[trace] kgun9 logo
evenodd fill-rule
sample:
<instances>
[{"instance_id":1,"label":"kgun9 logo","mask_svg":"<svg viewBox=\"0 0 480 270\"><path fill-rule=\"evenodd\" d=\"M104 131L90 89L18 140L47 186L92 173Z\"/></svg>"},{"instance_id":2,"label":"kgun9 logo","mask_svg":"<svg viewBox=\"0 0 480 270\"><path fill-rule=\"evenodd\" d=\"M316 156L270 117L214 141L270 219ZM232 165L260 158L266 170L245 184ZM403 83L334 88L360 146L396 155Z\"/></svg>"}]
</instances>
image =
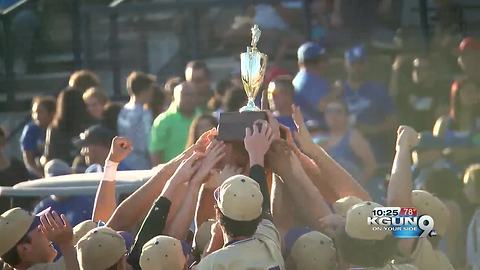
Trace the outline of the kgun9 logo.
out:
<instances>
[{"instance_id":1,"label":"kgun9 logo","mask_svg":"<svg viewBox=\"0 0 480 270\"><path fill-rule=\"evenodd\" d=\"M372 212L372 216L367 218L367 221L374 231L386 230L391 231L394 237L399 238L408 238L431 237L437 235L436 231L434 229L435 224L433 218L428 215L417 215L417 209L413 208L385 207L377 207Z\"/></svg>"}]
</instances>

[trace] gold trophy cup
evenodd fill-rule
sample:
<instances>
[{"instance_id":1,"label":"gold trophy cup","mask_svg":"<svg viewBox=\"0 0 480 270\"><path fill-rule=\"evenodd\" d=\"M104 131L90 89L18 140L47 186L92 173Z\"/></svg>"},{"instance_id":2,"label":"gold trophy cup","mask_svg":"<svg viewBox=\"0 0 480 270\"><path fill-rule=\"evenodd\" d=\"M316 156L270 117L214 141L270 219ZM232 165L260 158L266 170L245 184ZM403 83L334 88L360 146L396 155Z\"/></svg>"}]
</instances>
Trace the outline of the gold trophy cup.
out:
<instances>
[{"instance_id":1,"label":"gold trophy cup","mask_svg":"<svg viewBox=\"0 0 480 270\"><path fill-rule=\"evenodd\" d=\"M241 66L241 76L243 84L248 100L247 105L241 108L239 112L250 111L257 111L261 110L255 105L255 99L262 84L265 74L268 57L267 55L260 52L257 48L257 44L261 35L261 32L257 25L255 25L251 28L252 38L251 43L251 47L247 47L247 51L240 54Z\"/></svg>"},{"instance_id":2,"label":"gold trophy cup","mask_svg":"<svg viewBox=\"0 0 480 270\"><path fill-rule=\"evenodd\" d=\"M247 48L246 52L240 54L241 66L241 77L248 100L247 105L241 108L239 112L227 112L221 113L219 120L218 133L218 137L220 140L233 142L243 142L246 127L252 127L255 121L260 120L267 120L267 116L265 111L261 111L255 104L255 99L261 87L265 73L268 58L266 54L261 53L257 48L257 44L262 33L256 24L251 29L252 37L251 46Z\"/></svg>"}]
</instances>

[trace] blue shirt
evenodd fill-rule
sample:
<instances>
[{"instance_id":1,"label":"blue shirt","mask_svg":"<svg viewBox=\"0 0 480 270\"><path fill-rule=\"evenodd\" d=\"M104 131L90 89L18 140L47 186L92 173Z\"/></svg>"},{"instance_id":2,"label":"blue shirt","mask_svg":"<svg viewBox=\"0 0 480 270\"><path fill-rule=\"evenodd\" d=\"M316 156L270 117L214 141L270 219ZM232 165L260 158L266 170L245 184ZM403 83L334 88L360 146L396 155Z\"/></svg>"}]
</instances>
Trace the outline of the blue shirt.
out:
<instances>
[{"instance_id":1,"label":"blue shirt","mask_svg":"<svg viewBox=\"0 0 480 270\"><path fill-rule=\"evenodd\" d=\"M351 88L346 82L343 82L344 98L347 104L350 115L354 118L354 122L360 124L374 125L383 123L388 116L392 115L395 111L394 103L391 97L390 97L386 88L378 83L370 81L367 81L362 84L358 90L354 91Z\"/></svg>"},{"instance_id":2,"label":"blue shirt","mask_svg":"<svg viewBox=\"0 0 480 270\"><path fill-rule=\"evenodd\" d=\"M133 151L124 161L127 167L134 170L151 169L150 158L148 150L148 144L150 140L150 134L153 118L151 111L143 108L143 105L130 103L126 103L118 115L117 127L119 135L129 138L133 144Z\"/></svg>"},{"instance_id":3,"label":"blue shirt","mask_svg":"<svg viewBox=\"0 0 480 270\"><path fill-rule=\"evenodd\" d=\"M92 215L95 197L93 196L71 196L69 197L65 197L58 201L54 200L50 197L45 198L36 205L34 209L34 214L39 213L49 207L53 210L60 214L64 214L72 226L74 226L85 220L91 219Z\"/></svg>"},{"instance_id":4,"label":"blue shirt","mask_svg":"<svg viewBox=\"0 0 480 270\"><path fill-rule=\"evenodd\" d=\"M318 106L322 98L323 98L328 94L330 89L330 85L328 81L314 74L310 73L303 69L296 74L296 75L292 82L295 89L295 102L300 108L306 120L316 120L322 123L324 122L323 118L323 114L318 110Z\"/></svg>"},{"instance_id":5,"label":"blue shirt","mask_svg":"<svg viewBox=\"0 0 480 270\"><path fill-rule=\"evenodd\" d=\"M25 126L22 132L20 139L20 143L22 151L29 151L34 153L35 157L40 157L43 153L45 141L46 131L40 127L32 121Z\"/></svg>"}]
</instances>

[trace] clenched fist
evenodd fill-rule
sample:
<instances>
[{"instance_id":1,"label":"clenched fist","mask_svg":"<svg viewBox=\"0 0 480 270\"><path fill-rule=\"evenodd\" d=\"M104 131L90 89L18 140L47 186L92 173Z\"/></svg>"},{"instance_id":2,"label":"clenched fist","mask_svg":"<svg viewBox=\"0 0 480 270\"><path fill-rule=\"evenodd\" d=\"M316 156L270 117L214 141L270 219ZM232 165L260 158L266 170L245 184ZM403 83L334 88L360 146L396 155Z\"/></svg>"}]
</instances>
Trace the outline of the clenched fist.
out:
<instances>
[{"instance_id":1,"label":"clenched fist","mask_svg":"<svg viewBox=\"0 0 480 270\"><path fill-rule=\"evenodd\" d=\"M107 159L112 161L118 163L122 161L131 153L133 149L132 144L128 138L115 136L117 137L113 138L109 154Z\"/></svg>"},{"instance_id":2,"label":"clenched fist","mask_svg":"<svg viewBox=\"0 0 480 270\"><path fill-rule=\"evenodd\" d=\"M406 147L410 150L416 146L418 145L420 139L419 137L419 133L412 128L408 126L403 126L403 125L398 128L397 133L397 141L396 143L397 151L400 146L402 147Z\"/></svg>"}]
</instances>

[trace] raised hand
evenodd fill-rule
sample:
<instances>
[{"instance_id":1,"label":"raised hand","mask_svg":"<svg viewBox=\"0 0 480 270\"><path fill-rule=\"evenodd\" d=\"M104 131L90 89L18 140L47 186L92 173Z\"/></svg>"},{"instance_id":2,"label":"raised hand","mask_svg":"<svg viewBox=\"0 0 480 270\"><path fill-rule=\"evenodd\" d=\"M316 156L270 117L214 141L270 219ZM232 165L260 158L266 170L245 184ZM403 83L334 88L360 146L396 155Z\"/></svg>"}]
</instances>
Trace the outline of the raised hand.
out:
<instances>
[{"instance_id":1,"label":"raised hand","mask_svg":"<svg viewBox=\"0 0 480 270\"><path fill-rule=\"evenodd\" d=\"M298 133L295 133L294 136L295 139L299 145L299 146L306 154L310 150L316 147L304 121L304 119L299 107L292 105L293 114L292 115L294 121L296 126L297 126Z\"/></svg>"},{"instance_id":2,"label":"raised hand","mask_svg":"<svg viewBox=\"0 0 480 270\"><path fill-rule=\"evenodd\" d=\"M248 127L246 129L246 135L244 139L244 144L250 158L250 166L257 165L264 166L264 158L273 140L273 132L267 121L261 120L256 120L253 126L253 129ZM260 130L258 125L261 125L261 130Z\"/></svg>"},{"instance_id":3,"label":"raised hand","mask_svg":"<svg viewBox=\"0 0 480 270\"><path fill-rule=\"evenodd\" d=\"M402 126L404 125L400 126L399 127L397 131L397 143L396 141L397 152L399 147L406 147L410 150L417 146L420 140L418 132L416 131L412 128L408 126Z\"/></svg>"},{"instance_id":4,"label":"raised hand","mask_svg":"<svg viewBox=\"0 0 480 270\"><path fill-rule=\"evenodd\" d=\"M266 111L267 115L268 122L272 130L273 135L273 139L281 139L280 126L279 122L278 121L273 115L270 111Z\"/></svg>"},{"instance_id":5,"label":"raised hand","mask_svg":"<svg viewBox=\"0 0 480 270\"><path fill-rule=\"evenodd\" d=\"M171 181L177 184L181 184L189 181L194 173L196 173L200 167L202 163L200 162L204 157L204 153L194 152L190 157L184 160L183 160L170 179L170 181Z\"/></svg>"},{"instance_id":6,"label":"raised hand","mask_svg":"<svg viewBox=\"0 0 480 270\"><path fill-rule=\"evenodd\" d=\"M202 183L208 180L208 175L209 176L211 171L212 171L219 161L221 161L225 156L225 144L221 141L214 140L210 143L205 152L205 156L201 162L201 166L194 176L191 182L198 183Z\"/></svg>"},{"instance_id":7,"label":"raised hand","mask_svg":"<svg viewBox=\"0 0 480 270\"><path fill-rule=\"evenodd\" d=\"M208 146L218 134L218 133L215 127L211 129L202 134L195 143L194 148L195 151L200 152L205 152Z\"/></svg>"},{"instance_id":8,"label":"raised hand","mask_svg":"<svg viewBox=\"0 0 480 270\"><path fill-rule=\"evenodd\" d=\"M272 144L268 152L266 157L268 162L268 165L274 172L283 177L290 171L290 161L288 157L291 153L290 148L287 141L282 140L275 140Z\"/></svg>"},{"instance_id":9,"label":"raised hand","mask_svg":"<svg viewBox=\"0 0 480 270\"><path fill-rule=\"evenodd\" d=\"M59 215L54 211L45 214L40 217L41 225L38 226L47 238L49 240L55 243L61 247L71 246L73 242L73 230L64 214Z\"/></svg>"},{"instance_id":10,"label":"raised hand","mask_svg":"<svg viewBox=\"0 0 480 270\"><path fill-rule=\"evenodd\" d=\"M117 137L113 138L110 149L107 159L118 163L122 161L131 153L133 149L132 144L128 138L115 136Z\"/></svg>"},{"instance_id":11,"label":"raised hand","mask_svg":"<svg viewBox=\"0 0 480 270\"><path fill-rule=\"evenodd\" d=\"M338 230L345 226L345 218L340 215L336 214L332 214L328 215L323 217L324 218L319 219L319 223L321 231L328 235L328 236L333 237L336 235L337 230Z\"/></svg>"}]
</instances>

